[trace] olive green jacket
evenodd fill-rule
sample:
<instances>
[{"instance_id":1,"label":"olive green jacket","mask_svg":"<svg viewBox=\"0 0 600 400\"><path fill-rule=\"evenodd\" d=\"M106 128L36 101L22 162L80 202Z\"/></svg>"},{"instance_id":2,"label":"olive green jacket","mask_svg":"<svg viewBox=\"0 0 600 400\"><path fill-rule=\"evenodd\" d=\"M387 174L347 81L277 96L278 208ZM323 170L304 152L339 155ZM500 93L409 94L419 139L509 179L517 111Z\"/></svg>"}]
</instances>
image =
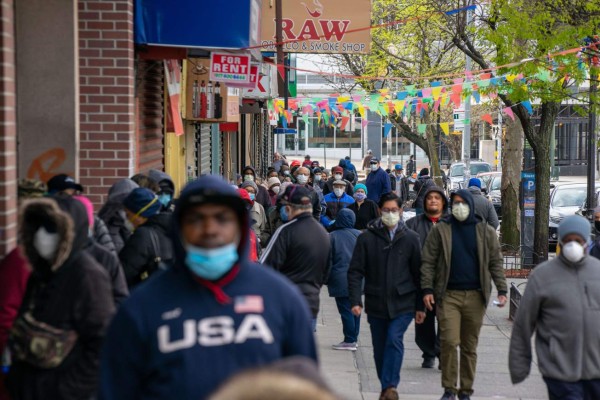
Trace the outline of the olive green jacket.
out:
<instances>
[{"instance_id":1,"label":"olive green jacket","mask_svg":"<svg viewBox=\"0 0 600 400\"><path fill-rule=\"evenodd\" d=\"M450 274L452 243L452 227L450 222L442 221L433 227L425 242L422 255L421 280L422 289L424 294L433 294L438 302L443 300ZM485 303L488 304L492 289L491 280L493 279L499 295L507 295L507 285L503 265L503 259L498 238L494 229L485 222L479 222L476 227L478 255L482 293Z\"/></svg>"}]
</instances>

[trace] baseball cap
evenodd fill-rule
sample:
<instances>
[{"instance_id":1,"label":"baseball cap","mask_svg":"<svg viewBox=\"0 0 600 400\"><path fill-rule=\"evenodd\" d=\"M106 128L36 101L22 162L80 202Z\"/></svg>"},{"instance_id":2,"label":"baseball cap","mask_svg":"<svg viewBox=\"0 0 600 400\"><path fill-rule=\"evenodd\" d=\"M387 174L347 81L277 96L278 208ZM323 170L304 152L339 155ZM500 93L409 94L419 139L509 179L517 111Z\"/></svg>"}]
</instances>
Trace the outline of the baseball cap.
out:
<instances>
[{"instance_id":1,"label":"baseball cap","mask_svg":"<svg viewBox=\"0 0 600 400\"><path fill-rule=\"evenodd\" d=\"M345 186L347 185L345 181L343 180L336 180L333 182L333 186L337 185L341 185Z\"/></svg>"},{"instance_id":2,"label":"baseball cap","mask_svg":"<svg viewBox=\"0 0 600 400\"><path fill-rule=\"evenodd\" d=\"M343 168L339 166L336 166L332 168L332 171L333 173L338 172L343 172Z\"/></svg>"},{"instance_id":3,"label":"baseball cap","mask_svg":"<svg viewBox=\"0 0 600 400\"><path fill-rule=\"evenodd\" d=\"M396 164L395 167L396 170L403 170L403 168L402 164Z\"/></svg>"},{"instance_id":4,"label":"baseball cap","mask_svg":"<svg viewBox=\"0 0 600 400\"><path fill-rule=\"evenodd\" d=\"M370 161L370 164L378 163L379 161L379 159L375 157L372 157Z\"/></svg>"},{"instance_id":5,"label":"baseball cap","mask_svg":"<svg viewBox=\"0 0 600 400\"><path fill-rule=\"evenodd\" d=\"M284 192L280 199L283 204L296 205L311 205L311 194L308 189L303 186L299 185L291 185L286 187Z\"/></svg>"},{"instance_id":6,"label":"baseball cap","mask_svg":"<svg viewBox=\"0 0 600 400\"><path fill-rule=\"evenodd\" d=\"M73 178L65 174L60 174L53 177L48 181L47 186L50 193L60 192L69 189L74 189L80 192L83 192L83 186L80 184L75 182Z\"/></svg>"}]
</instances>

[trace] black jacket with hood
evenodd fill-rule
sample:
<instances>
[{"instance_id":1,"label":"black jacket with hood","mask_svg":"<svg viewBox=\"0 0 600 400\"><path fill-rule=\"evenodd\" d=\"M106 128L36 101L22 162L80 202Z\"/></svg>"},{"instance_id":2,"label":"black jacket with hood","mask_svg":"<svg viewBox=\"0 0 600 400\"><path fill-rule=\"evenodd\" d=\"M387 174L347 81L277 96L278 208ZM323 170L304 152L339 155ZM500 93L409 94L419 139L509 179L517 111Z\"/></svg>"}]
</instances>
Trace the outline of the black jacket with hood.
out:
<instances>
[{"instance_id":1,"label":"black jacket with hood","mask_svg":"<svg viewBox=\"0 0 600 400\"><path fill-rule=\"evenodd\" d=\"M416 193L416 198L414 202L414 208L423 208L424 198L427 191L430 187L435 186L434 180L428 175L424 175L419 177L415 183L413 189Z\"/></svg>"},{"instance_id":2,"label":"black jacket with hood","mask_svg":"<svg viewBox=\"0 0 600 400\"><path fill-rule=\"evenodd\" d=\"M57 328L76 331L78 337L74 348L57 368L42 369L14 358L7 381L11 397L16 400L59 399L75 400L90 399L96 391L98 380L99 356L106 329L114 312L110 280L106 271L84 249L88 236L89 222L84 206L70 197L59 201L74 202L70 206L77 217L73 219L59 208L54 199L44 198L26 201L21 210L19 240L33 269L18 318L22 318L24 313L30 311L36 320ZM60 236L59 247L51 263L41 258L34 246L34 236L44 219L55 225Z\"/></svg>"},{"instance_id":3,"label":"black jacket with hood","mask_svg":"<svg viewBox=\"0 0 600 400\"><path fill-rule=\"evenodd\" d=\"M173 263L174 256L171 242L168 235L171 228L172 213L160 213L148 218L147 222L136 229L119 254L127 282L130 288L142 281L142 276L145 272L149 275L155 272L159 266L155 260L159 256L162 264L168 266ZM158 248L154 245L153 234L158 244Z\"/></svg>"},{"instance_id":4,"label":"black jacket with hood","mask_svg":"<svg viewBox=\"0 0 600 400\"><path fill-rule=\"evenodd\" d=\"M249 240L249 218L245 205L234 188L218 177L204 176L189 184L182 192L175 210L169 239L175 251L175 263L171 268L157 273L133 292L131 296L119 309L109 329L102 358L100 400L161 399L194 400L204 399L228 378L242 370L260 367L285 357L302 356L316 360L316 350L308 308L297 288L278 273L248 260ZM241 237L238 249L238 273L226 283L216 281L229 298L226 303L219 303L208 287L201 283L185 264L186 253L179 223L186 208L207 202L231 206L239 218Z\"/></svg>"},{"instance_id":5,"label":"black jacket with hood","mask_svg":"<svg viewBox=\"0 0 600 400\"><path fill-rule=\"evenodd\" d=\"M111 186L109 190L107 201L98 213L98 217L105 223L115 248L117 254L121 251L129 237L131 236L131 232L125 227L126 216L123 205L123 201L129 193L139 186L133 181L129 179L122 179Z\"/></svg>"},{"instance_id":6,"label":"black jacket with hood","mask_svg":"<svg viewBox=\"0 0 600 400\"><path fill-rule=\"evenodd\" d=\"M249 165L245 167L242 171L251 170L254 176L254 180L257 185L258 189L258 194L257 192L255 201L256 201L262 205L265 210L272 206L269 194L267 188L260 184L256 183L257 177L256 172L254 167Z\"/></svg>"},{"instance_id":7,"label":"black jacket with hood","mask_svg":"<svg viewBox=\"0 0 600 400\"><path fill-rule=\"evenodd\" d=\"M421 249L418 234L406 228L401 219L392 240L387 229L379 218L369 224L368 230L358 237L348 272L349 297L352 306L362 306L362 290L364 278L365 312L370 316L383 319L393 319L401 314L424 310L424 305L422 299L420 281Z\"/></svg>"},{"instance_id":8,"label":"black jacket with hood","mask_svg":"<svg viewBox=\"0 0 600 400\"><path fill-rule=\"evenodd\" d=\"M154 169L149 169L148 176L152 179L156 181L160 188L160 192L164 192L171 195L171 201L167 205L163 205L161 209L164 212L171 212L174 210L175 198L174 200L175 189L175 185L170 175L162 171Z\"/></svg>"},{"instance_id":9,"label":"black jacket with hood","mask_svg":"<svg viewBox=\"0 0 600 400\"><path fill-rule=\"evenodd\" d=\"M434 225L432 221L427 217L426 212L427 212L424 201L423 205L425 213L417 216L413 217L406 222L406 226L418 234L420 238L420 241L422 248L424 245L427 237ZM433 186L428 189L423 197L424 200L430 192L434 192L438 193L442 198L443 203L443 207L442 218L447 215L448 209L448 200L442 188L437 186Z\"/></svg>"}]
</instances>

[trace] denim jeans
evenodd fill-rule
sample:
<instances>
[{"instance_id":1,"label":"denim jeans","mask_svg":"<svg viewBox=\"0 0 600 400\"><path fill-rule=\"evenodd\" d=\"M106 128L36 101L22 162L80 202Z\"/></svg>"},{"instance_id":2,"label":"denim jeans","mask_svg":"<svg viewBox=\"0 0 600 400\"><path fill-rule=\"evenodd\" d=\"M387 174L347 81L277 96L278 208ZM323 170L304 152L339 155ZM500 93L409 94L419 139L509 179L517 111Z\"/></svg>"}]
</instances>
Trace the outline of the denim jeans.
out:
<instances>
[{"instance_id":1,"label":"denim jeans","mask_svg":"<svg viewBox=\"0 0 600 400\"><path fill-rule=\"evenodd\" d=\"M547 386L550 400L593 400L600 399L600 380L583 380L576 382L565 382L549 378L543 378Z\"/></svg>"},{"instance_id":2,"label":"denim jeans","mask_svg":"<svg viewBox=\"0 0 600 400\"><path fill-rule=\"evenodd\" d=\"M342 320L344 340L344 342L349 343L356 343L358 338L360 327L360 317L357 317L352 314L350 301L348 297L335 297L336 303Z\"/></svg>"},{"instance_id":3,"label":"denim jeans","mask_svg":"<svg viewBox=\"0 0 600 400\"><path fill-rule=\"evenodd\" d=\"M400 372L403 360L404 350L403 337L415 314L411 312L400 315L393 319L385 319L368 316L368 321L370 325L376 369L381 385L382 391L391 387L396 388L400 382Z\"/></svg>"}]
</instances>

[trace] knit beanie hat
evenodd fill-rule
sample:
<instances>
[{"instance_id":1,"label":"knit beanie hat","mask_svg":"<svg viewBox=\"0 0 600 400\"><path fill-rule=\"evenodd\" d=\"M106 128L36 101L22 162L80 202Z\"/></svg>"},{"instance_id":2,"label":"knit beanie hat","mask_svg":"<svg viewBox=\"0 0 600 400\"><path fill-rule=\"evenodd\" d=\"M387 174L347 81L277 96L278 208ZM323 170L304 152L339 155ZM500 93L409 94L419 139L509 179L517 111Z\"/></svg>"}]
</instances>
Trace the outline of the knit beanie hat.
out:
<instances>
[{"instance_id":1,"label":"knit beanie hat","mask_svg":"<svg viewBox=\"0 0 600 400\"><path fill-rule=\"evenodd\" d=\"M558 231L559 241L562 241L564 237L570 234L576 234L580 236L587 242L590 240L591 230L591 226L588 220L582 216L576 215L571 216L567 217L560 223L558 227Z\"/></svg>"},{"instance_id":2,"label":"knit beanie hat","mask_svg":"<svg viewBox=\"0 0 600 400\"><path fill-rule=\"evenodd\" d=\"M468 187L476 187L480 189L481 189L481 183L480 179L476 178L471 178L468 183Z\"/></svg>"},{"instance_id":3,"label":"knit beanie hat","mask_svg":"<svg viewBox=\"0 0 600 400\"><path fill-rule=\"evenodd\" d=\"M251 181L246 181L242 183L241 188L244 189L248 187L252 187L257 195L258 191L258 187L255 182Z\"/></svg>"},{"instance_id":4,"label":"knit beanie hat","mask_svg":"<svg viewBox=\"0 0 600 400\"><path fill-rule=\"evenodd\" d=\"M130 211L143 217L150 217L158 213L162 206L154 192L146 188L136 188L127 196L123 202L124 207Z\"/></svg>"},{"instance_id":5,"label":"knit beanie hat","mask_svg":"<svg viewBox=\"0 0 600 400\"><path fill-rule=\"evenodd\" d=\"M281 185L281 181L276 177L271 177L273 178L269 178L267 184L268 188L271 189L271 187L275 186L276 185Z\"/></svg>"},{"instance_id":6,"label":"knit beanie hat","mask_svg":"<svg viewBox=\"0 0 600 400\"><path fill-rule=\"evenodd\" d=\"M368 191L366 185L360 183L354 186L354 190L355 192L359 189L363 189L368 196Z\"/></svg>"}]
</instances>

